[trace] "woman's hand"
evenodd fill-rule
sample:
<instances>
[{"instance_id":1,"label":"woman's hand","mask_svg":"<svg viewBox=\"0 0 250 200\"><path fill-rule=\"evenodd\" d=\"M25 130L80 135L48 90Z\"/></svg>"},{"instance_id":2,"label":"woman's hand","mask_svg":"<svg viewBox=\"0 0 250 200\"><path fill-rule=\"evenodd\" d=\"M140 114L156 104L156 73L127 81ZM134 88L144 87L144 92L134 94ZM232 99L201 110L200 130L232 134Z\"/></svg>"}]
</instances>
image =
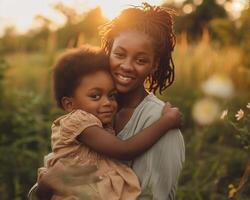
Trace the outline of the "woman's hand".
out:
<instances>
[{"instance_id":1,"label":"woman's hand","mask_svg":"<svg viewBox=\"0 0 250 200\"><path fill-rule=\"evenodd\" d=\"M83 195L76 186L84 185L85 184L97 182L101 180L102 178L95 175L96 170L97 172L97 167L93 165L71 165L67 164L65 160L60 160L52 167L46 170L46 171L38 182L38 186L36 194L39 199L44 199L48 200L54 195L60 195L65 196L74 195L79 197Z\"/></svg>"},{"instance_id":2,"label":"woman's hand","mask_svg":"<svg viewBox=\"0 0 250 200\"><path fill-rule=\"evenodd\" d=\"M160 117L166 119L166 124L167 122L170 126L170 128L180 128L182 121L182 115L178 108L176 107L172 107L172 106L168 101L163 108L162 113L162 117Z\"/></svg>"}]
</instances>

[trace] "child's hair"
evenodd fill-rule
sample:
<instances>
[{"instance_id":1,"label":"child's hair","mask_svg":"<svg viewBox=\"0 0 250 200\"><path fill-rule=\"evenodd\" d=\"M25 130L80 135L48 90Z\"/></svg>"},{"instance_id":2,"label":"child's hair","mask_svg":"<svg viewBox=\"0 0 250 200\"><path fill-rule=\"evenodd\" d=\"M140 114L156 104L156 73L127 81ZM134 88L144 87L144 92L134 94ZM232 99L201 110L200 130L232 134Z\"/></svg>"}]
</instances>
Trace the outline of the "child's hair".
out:
<instances>
[{"instance_id":1,"label":"child's hair","mask_svg":"<svg viewBox=\"0 0 250 200\"><path fill-rule=\"evenodd\" d=\"M146 33L148 35L153 39L155 50L155 59L159 61L159 65L157 69L153 74L148 77L149 84L149 91L153 91L155 93L158 88L160 93L174 82L174 64L172 58L172 52L176 43L176 39L173 28L173 15L175 15L174 11L170 9L157 6L152 6L147 3L143 3L142 6L134 6L130 8L123 10L120 15L111 21L107 23L100 27L100 34L102 38L102 47L109 56L115 37L120 33L124 31L131 30L135 30Z\"/></svg>"},{"instance_id":2,"label":"child's hair","mask_svg":"<svg viewBox=\"0 0 250 200\"><path fill-rule=\"evenodd\" d=\"M73 95L82 78L87 75L93 73L97 71L110 71L109 63L109 59L105 52L97 48L92 47L88 46L84 46L79 48L68 50L60 56L54 66L53 71L53 87L55 99L59 107L63 109L62 103L61 101L63 97L69 97Z\"/></svg>"}]
</instances>

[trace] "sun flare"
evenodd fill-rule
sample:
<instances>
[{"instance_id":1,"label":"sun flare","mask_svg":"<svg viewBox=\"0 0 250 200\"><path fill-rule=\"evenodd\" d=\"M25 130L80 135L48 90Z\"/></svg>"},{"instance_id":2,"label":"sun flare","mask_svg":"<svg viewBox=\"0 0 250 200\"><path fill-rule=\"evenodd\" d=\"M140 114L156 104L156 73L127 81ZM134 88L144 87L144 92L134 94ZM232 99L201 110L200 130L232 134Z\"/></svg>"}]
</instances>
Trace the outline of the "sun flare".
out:
<instances>
[{"instance_id":1,"label":"sun flare","mask_svg":"<svg viewBox=\"0 0 250 200\"><path fill-rule=\"evenodd\" d=\"M116 16L124 9L131 5L139 5L143 2L145 2L145 0L137 1L139 0L118 0L114 1L106 0L99 1L101 0L94 0L89 2L93 8L94 7L98 6L100 7L102 11L104 16L108 18L109 20L114 18ZM154 5L160 5L162 2L162 0L148 0L147 2Z\"/></svg>"},{"instance_id":2,"label":"sun flare","mask_svg":"<svg viewBox=\"0 0 250 200\"><path fill-rule=\"evenodd\" d=\"M153 5L160 5L167 1L161 0L45 0L41 1L31 0L26 0L17 6L16 0L0 0L0 35L2 34L4 29L9 26L15 26L18 32L25 32L30 29L34 27L33 18L37 15L42 15L54 21L56 25L60 26L65 22L65 18L53 9L52 6L60 2L74 9L79 12L86 12L90 9L95 8L99 6L101 9L104 17L111 19L118 15L121 11L126 8L130 5L140 5L143 1ZM239 1L235 0L226 9L237 14L241 10L242 10L245 4L244 2L249 0L243 0ZM185 0L172 0L178 2L182 2Z\"/></svg>"}]
</instances>

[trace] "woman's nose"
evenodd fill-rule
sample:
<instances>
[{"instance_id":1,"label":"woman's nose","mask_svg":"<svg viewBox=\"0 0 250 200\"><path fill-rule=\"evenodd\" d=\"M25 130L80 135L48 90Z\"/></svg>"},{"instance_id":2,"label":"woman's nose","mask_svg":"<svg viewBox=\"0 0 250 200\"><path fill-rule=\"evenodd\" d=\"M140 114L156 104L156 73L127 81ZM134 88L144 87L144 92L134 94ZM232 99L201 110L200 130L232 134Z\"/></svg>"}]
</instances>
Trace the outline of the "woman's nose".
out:
<instances>
[{"instance_id":1,"label":"woman's nose","mask_svg":"<svg viewBox=\"0 0 250 200\"><path fill-rule=\"evenodd\" d=\"M121 69L125 71L131 71L133 68L131 62L128 60L124 61L124 62L120 64Z\"/></svg>"}]
</instances>

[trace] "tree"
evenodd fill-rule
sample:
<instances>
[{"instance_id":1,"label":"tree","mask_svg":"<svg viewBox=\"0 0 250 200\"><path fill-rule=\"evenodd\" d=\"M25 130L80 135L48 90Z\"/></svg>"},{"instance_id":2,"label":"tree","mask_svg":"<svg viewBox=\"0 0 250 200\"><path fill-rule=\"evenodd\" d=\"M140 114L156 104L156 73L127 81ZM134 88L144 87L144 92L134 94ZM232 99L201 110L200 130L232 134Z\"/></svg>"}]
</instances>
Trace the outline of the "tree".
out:
<instances>
[{"instance_id":1,"label":"tree","mask_svg":"<svg viewBox=\"0 0 250 200\"><path fill-rule=\"evenodd\" d=\"M201 4L200 5L196 5L194 0L187 0L183 3L183 7L186 5L191 5L194 9L194 11L189 14L184 14L177 18L176 24L176 28L178 32L187 32L190 39L199 39L201 36L203 32L204 28L207 28L210 22L214 19L220 19L227 18L228 16L223 6L217 4L215 0L203 0Z\"/></svg>"}]
</instances>

